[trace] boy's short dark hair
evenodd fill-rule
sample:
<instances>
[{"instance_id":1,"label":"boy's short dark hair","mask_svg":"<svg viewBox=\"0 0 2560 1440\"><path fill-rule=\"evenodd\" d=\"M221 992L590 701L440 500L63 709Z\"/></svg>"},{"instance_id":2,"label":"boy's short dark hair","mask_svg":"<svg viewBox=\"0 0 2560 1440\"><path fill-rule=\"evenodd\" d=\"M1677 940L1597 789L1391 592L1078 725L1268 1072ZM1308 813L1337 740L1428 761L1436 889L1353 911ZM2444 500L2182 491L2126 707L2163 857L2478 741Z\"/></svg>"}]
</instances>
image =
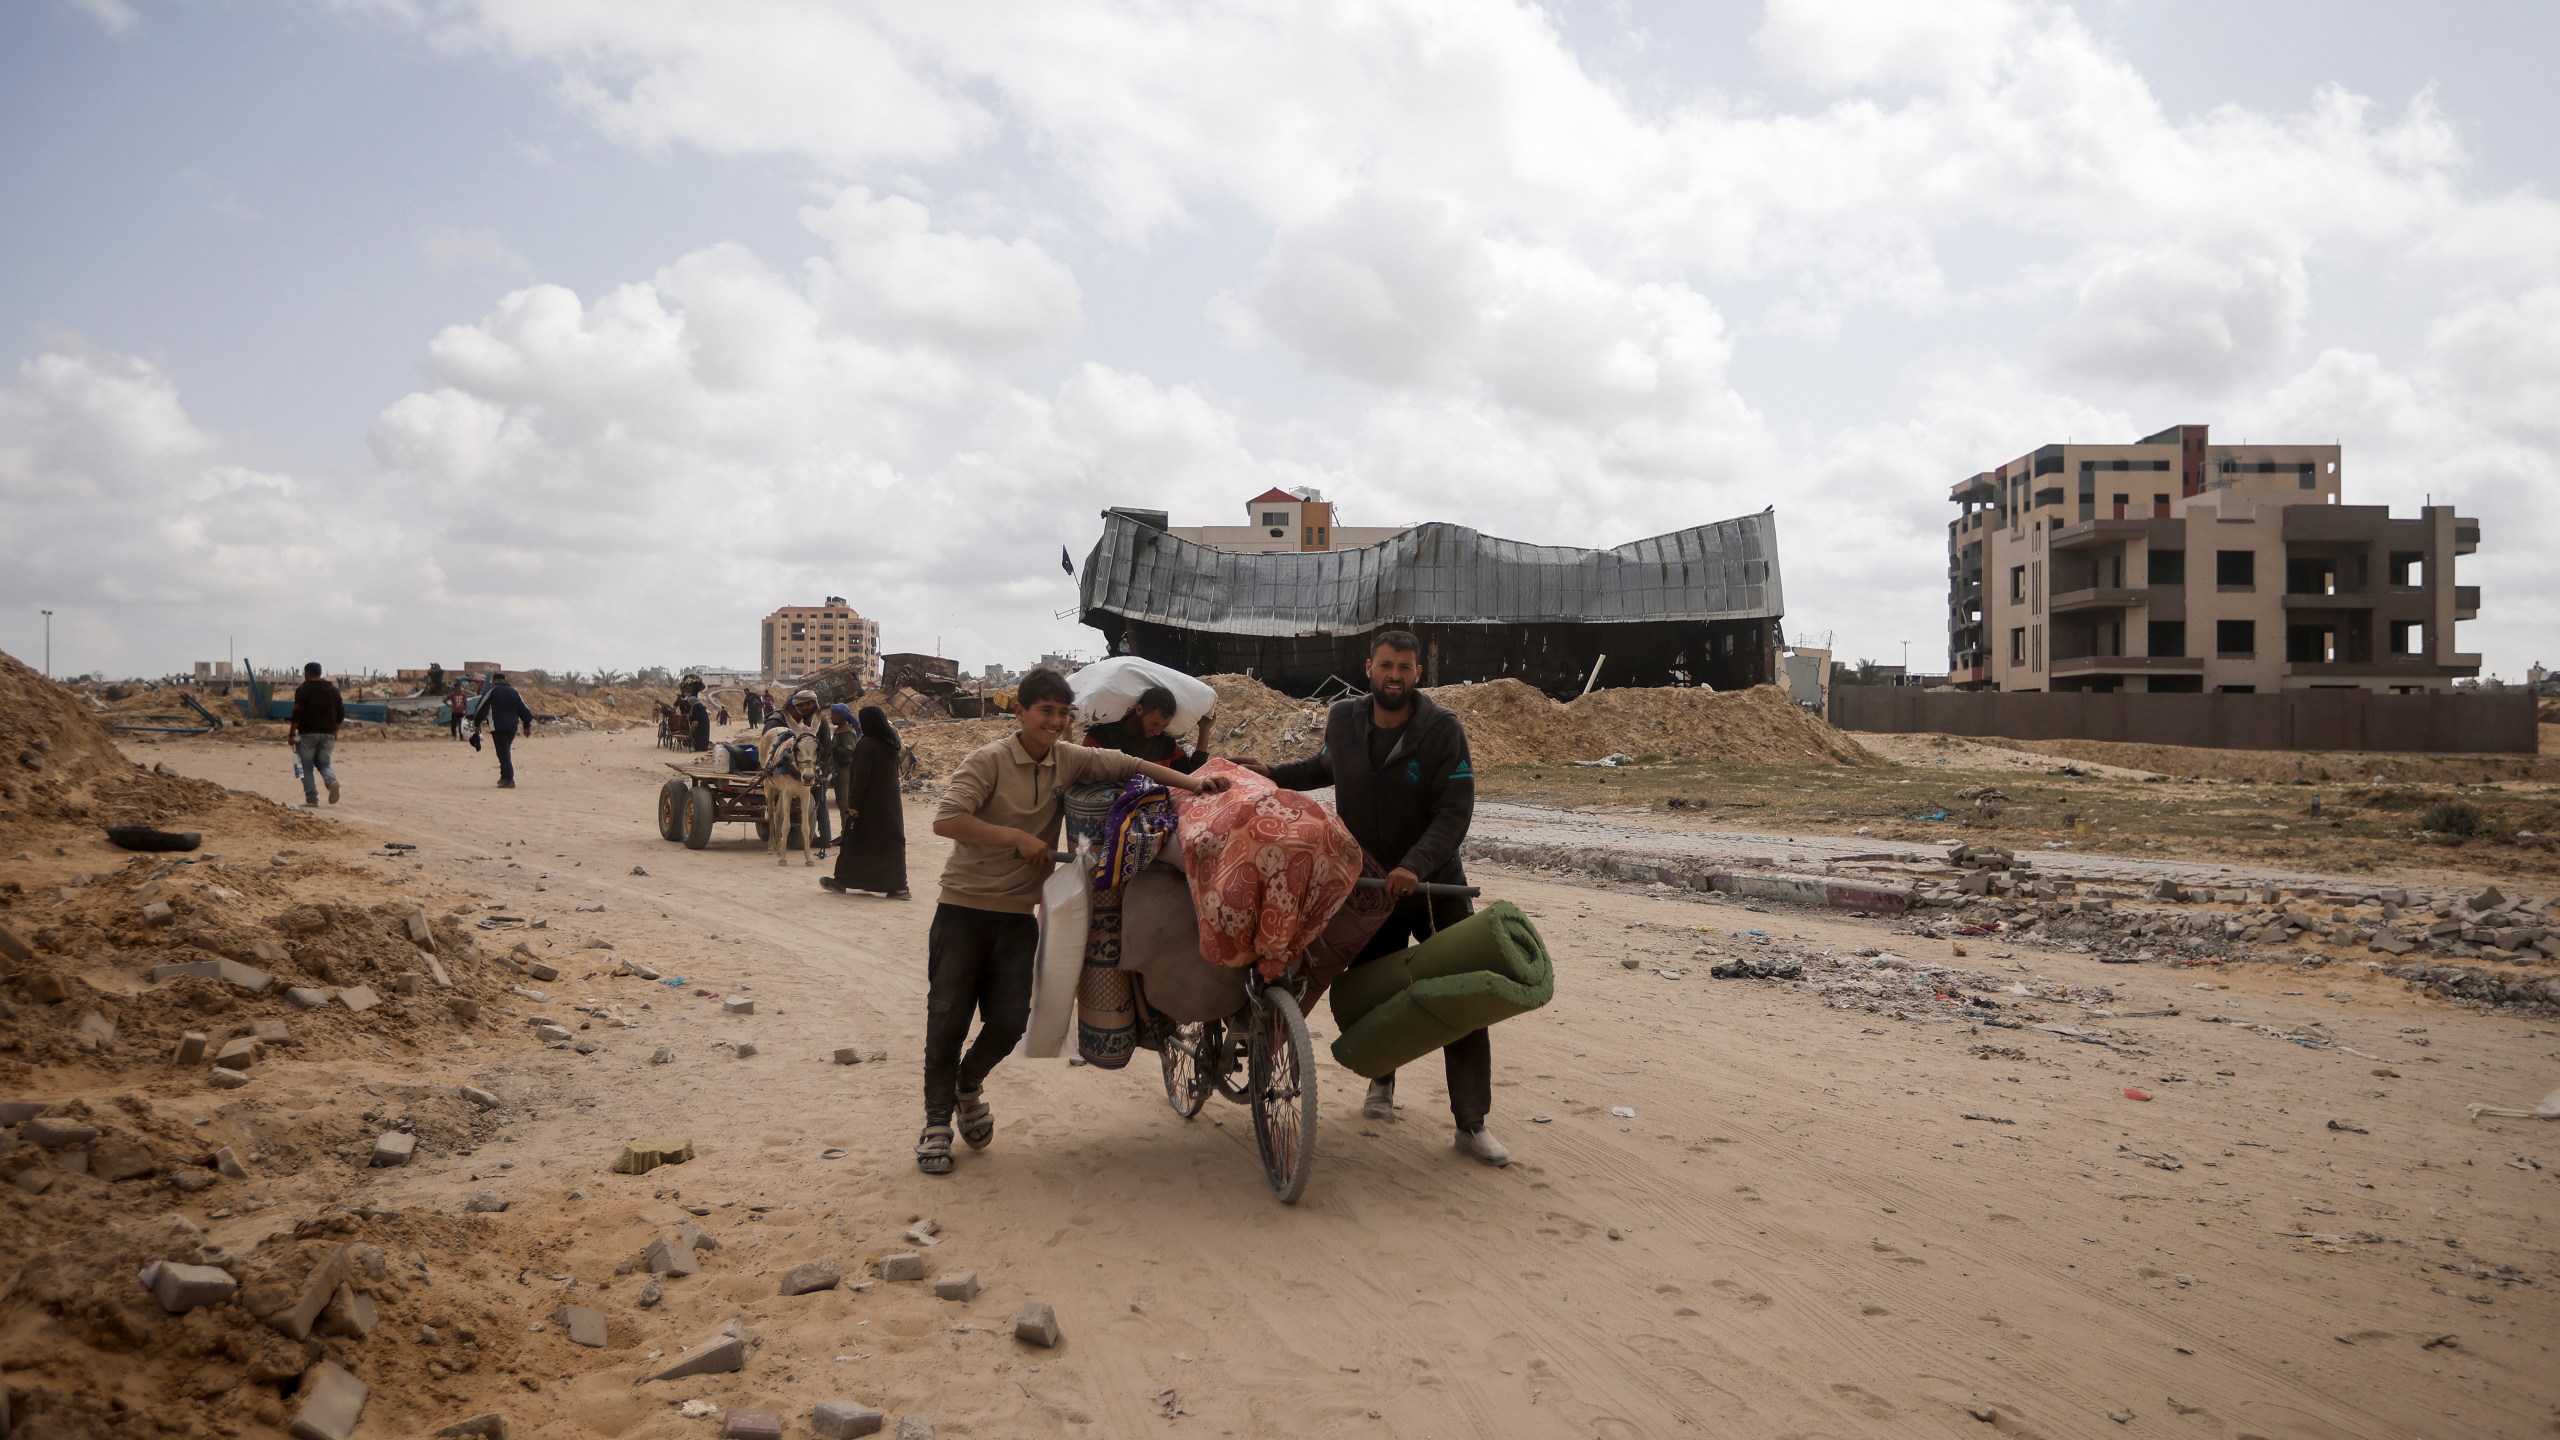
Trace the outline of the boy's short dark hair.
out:
<instances>
[{"instance_id":1,"label":"boy's short dark hair","mask_svg":"<svg viewBox=\"0 0 2560 1440\"><path fill-rule=\"evenodd\" d=\"M1169 721L1179 709L1175 697L1167 687L1153 685L1141 693L1134 703L1134 710L1164 715Z\"/></svg>"},{"instance_id":2,"label":"boy's short dark hair","mask_svg":"<svg viewBox=\"0 0 2560 1440\"><path fill-rule=\"evenodd\" d=\"M1372 658L1382 649L1394 649L1401 652L1418 656L1422 650L1422 643L1413 633L1399 629L1381 632L1373 639L1369 653Z\"/></svg>"},{"instance_id":3,"label":"boy's short dark hair","mask_svg":"<svg viewBox=\"0 0 2560 1440\"><path fill-rule=\"evenodd\" d=\"M1038 667L1024 676L1016 691L1017 709L1027 709L1038 704L1052 701L1072 706L1075 702L1074 692L1066 677L1051 667Z\"/></svg>"},{"instance_id":4,"label":"boy's short dark hair","mask_svg":"<svg viewBox=\"0 0 2560 1440\"><path fill-rule=\"evenodd\" d=\"M322 666L317 662L307 662L304 668L304 673L307 678L319 678L322 674Z\"/></svg>"}]
</instances>

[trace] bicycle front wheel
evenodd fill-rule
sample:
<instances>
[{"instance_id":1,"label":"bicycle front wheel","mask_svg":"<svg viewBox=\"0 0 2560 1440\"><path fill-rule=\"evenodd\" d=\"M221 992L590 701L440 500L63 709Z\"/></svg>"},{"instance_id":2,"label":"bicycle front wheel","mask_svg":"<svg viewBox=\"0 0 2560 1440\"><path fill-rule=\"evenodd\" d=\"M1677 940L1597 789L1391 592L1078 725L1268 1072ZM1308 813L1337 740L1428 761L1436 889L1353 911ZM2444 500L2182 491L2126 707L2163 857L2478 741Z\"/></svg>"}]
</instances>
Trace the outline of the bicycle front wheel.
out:
<instances>
[{"instance_id":1,"label":"bicycle front wheel","mask_svg":"<svg viewBox=\"0 0 2560 1440\"><path fill-rule=\"evenodd\" d=\"M1198 1115L1215 1084L1210 1070L1213 1047L1223 1048L1222 1027L1214 1022L1176 1025L1163 1039L1160 1054L1168 1103L1186 1121Z\"/></svg>"},{"instance_id":2,"label":"bicycle front wheel","mask_svg":"<svg viewBox=\"0 0 2560 1440\"><path fill-rule=\"evenodd\" d=\"M1317 1128L1317 1087L1311 1039L1295 999L1285 989L1270 988L1253 1009L1248 1047L1249 1082L1256 1135L1268 1182L1283 1205L1300 1200L1312 1174Z\"/></svg>"}]
</instances>

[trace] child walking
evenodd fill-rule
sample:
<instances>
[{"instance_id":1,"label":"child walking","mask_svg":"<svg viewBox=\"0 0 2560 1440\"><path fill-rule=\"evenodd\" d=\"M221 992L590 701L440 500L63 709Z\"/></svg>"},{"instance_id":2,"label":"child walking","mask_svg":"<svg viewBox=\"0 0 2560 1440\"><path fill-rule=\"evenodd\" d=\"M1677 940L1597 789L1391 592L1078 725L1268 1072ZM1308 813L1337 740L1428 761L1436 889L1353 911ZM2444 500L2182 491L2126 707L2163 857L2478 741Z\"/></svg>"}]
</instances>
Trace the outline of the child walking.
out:
<instances>
[{"instance_id":1,"label":"child walking","mask_svg":"<svg viewBox=\"0 0 2560 1440\"><path fill-rule=\"evenodd\" d=\"M982 1091L987 1075L1019 1041L1028 1020L1038 935L1034 911L1053 862L1062 816L1061 792L1075 785L1142 775L1170 787L1197 792L1224 791L1228 780L1190 776L1113 751L1062 743L1074 715L1074 694L1063 674L1044 668L1032 671L1017 687L1017 734L982 747L960 762L937 813L933 832L953 842L930 932L924 1075L926 1122L915 1150L920 1171L938 1176L952 1172L955 1117L960 1139L981 1150L993 1139L994 1121ZM963 1055L973 1012L983 1024Z\"/></svg>"}]
</instances>

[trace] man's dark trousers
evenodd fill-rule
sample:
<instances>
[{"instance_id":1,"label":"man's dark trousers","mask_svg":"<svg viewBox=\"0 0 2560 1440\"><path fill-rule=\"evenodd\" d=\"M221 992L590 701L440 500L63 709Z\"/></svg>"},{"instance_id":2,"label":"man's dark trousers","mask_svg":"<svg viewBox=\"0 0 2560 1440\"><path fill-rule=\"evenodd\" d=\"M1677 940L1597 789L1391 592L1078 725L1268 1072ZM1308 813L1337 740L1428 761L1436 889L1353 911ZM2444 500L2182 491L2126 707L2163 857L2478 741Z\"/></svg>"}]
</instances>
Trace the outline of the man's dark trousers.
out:
<instances>
[{"instance_id":1,"label":"man's dark trousers","mask_svg":"<svg viewBox=\"0 0 2560 1440\"><path fill-rule=\"evenodd\" d=\"M1481 1127L1490 1113L1492 1073L1489 1030L1479 1029L1454 1041L1442 1050L1452 1113L1460 1129ZM1473 904L1465 896L1440 896L1426 901L1422 896L1409 896L1399 903L1354 963L1355 967L1399 952L1434 933L1469 917Z\"/></svg>"},{"instance_id":2,"label":"man's dark trousers","mask_svg":"<svg viewBox=\"0 0 2560 1440\"><path fill-rule=\"evenodd\" d=\"M511 784L515 778L511 756L511 748L517 736L517 731L510 729L498 729L491 732L500 772L499 777L501 783Z\"/></svg>"},{"instance_id":3,"label":"man's dark trousers","mask_svg":"<svg viewBox=\"0 0 2560 1440\"><path fill-rule=\"evenodd\" d=\"M928 1123L948 1123L954 1111L957 1090L978 1090L1001 1059L1019 1043L1028 1021L1039 933L1038 922L1029 914L980 910L946 903L938 905L930 930L928 972L929 999L925 1044L925 1098ZM962 1054L973 1012L984 1020L976 1041Z\"/></svg>"}]
</instances>

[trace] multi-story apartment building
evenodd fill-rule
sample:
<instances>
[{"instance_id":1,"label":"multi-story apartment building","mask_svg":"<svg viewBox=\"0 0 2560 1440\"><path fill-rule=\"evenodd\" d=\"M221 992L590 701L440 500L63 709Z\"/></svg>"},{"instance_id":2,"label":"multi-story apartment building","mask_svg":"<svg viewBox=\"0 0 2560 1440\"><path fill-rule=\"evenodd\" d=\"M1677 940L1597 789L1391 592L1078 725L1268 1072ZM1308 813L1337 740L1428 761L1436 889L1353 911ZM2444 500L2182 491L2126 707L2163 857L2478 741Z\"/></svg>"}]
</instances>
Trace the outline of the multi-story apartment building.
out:
<instances>
[{"instance_id":1,"label":"multi-story apartment building","mask_svg":"<svg viewBox=\"0 0 2560 1440\"><path fill-rule=\"evenodd\" d=\"M2480 670L2480 656L2456 651L2455 625L2478 614L2478 587L2453 585L2455 558L2477 550L2479 522L2430 505L2413 518L2393 518L2387 506L2345 506L2338 445L2211 445L2205 425L2178 425L2131 444L2051 444L1957 484L1949 497L1961 510L1949 528L1951 684L2008 691L2250 692L2333 687L2398 692L2440 691Z\"/></svg>"},{"instance_id":2,"label":"multi-story apartment building","mask_svg":"<svg viewBox=\"0 0 2560 1440\"><path fill-rule=\"evenodd\" d=\"M843 597L829 596L821 606L781 606L761 622L760 667L762 679L771 682L794 680L817 671L851 663L861 662L867 682L878 679L880 629L878 623L858 616Z\"/></svg>"},{"instance_id":3,"label":"multi-story apartment building","mask_svg":"<svg viewBox=\"0 0 2560 1440\"><path fill-rule=\"evenodd\" d=\"M1161 511L1153 513L1154 526L1182 539L1223 551L1254 553L1303 552L1356 549L1395 537L1409 527L1337 527L1333 507L1317 489L1305 488L1292 492L1274 488L1246 502L1248 524L1241 526L1170 527Z\"/></svg>"}]
</instances>

